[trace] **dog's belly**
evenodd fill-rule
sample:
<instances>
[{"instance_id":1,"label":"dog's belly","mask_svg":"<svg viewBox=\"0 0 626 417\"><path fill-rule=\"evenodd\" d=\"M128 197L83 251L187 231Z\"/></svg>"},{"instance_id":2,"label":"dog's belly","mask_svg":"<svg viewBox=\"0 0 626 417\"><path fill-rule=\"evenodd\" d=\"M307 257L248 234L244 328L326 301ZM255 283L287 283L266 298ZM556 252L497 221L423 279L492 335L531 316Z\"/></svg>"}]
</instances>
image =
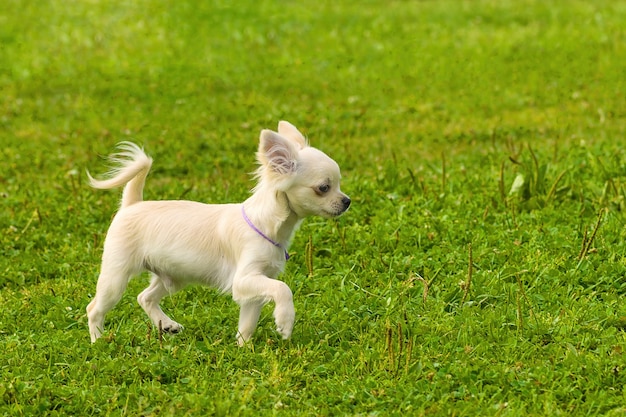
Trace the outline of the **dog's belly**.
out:
<instances>
[{"instance_id":1,"label":"dog's belly","mask_svg":"<svg viewBox=\"0 0 626 417\"><path fill-rule=\"evenodd\" d=\"M144 258L144 268L159 276L163 279L169 281L177 287L183 287L190 284L200 284L215 287L223 292L229 292L231 288L235 269L225 257L218 254L205 254L189 252L181 254L178 250L175 258L170 254L157 251L149 255Z\"/></svg>"}]
</instances>

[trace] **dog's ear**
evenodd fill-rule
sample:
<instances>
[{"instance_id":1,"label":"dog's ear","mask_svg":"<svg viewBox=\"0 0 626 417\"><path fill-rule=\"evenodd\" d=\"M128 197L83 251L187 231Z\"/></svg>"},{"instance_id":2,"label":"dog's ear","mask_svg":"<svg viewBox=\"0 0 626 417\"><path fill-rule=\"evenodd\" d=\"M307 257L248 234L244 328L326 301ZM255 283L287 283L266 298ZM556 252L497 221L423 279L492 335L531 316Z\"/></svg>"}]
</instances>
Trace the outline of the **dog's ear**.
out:
<instances>
[{"instance_id":1,"label":"dog's ear","mask_svg":"<svg viewBox=\"0 0 626 417\"><path fill-rule=\"evenodd\" d=\"M287 138L298 144L299 148L301 149L308 146L307 140L304 136L295 126L290 123L286 121L280 121L278 124L278 133Z\"/></svg>"},{"instance_id":2,"label":"dog's ear","mask_svg":"<svg viewBox=\"0 0 626 417\"><path fill-rule=\"evenodd\" d=\"M257 154L257 159L262 165L267 167L274 172L280 174L289 174L295 172L297 168L297 161L298 151L293 142L278 133L266 129L261 131L259 150Z\"/></svg>"}]
</instances>

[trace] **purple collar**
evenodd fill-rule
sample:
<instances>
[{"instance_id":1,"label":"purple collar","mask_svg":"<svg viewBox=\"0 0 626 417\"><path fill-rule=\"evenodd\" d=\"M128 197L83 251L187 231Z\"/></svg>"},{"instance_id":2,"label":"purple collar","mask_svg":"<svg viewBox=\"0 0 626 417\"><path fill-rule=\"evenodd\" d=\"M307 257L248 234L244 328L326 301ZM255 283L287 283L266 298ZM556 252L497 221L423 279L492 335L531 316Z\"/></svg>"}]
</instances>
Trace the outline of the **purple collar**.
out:
<instances>
[{"instance_id":1,"label":"purple collar","mask_svg":"<svg viewBox=\"0 0 626 417\"><path fill-rule=\"evenodd\" d=\"M241 208L242 216L249 226L258 234L273 245L282 249L283 249L285 256L285 260L289 260L289 255L287 251L283 246L283 245L273 240L266 235L260 230L256 227L248 217L245 212L243 204L242 205L242 210Z\"/></svg>"}]
</instances>

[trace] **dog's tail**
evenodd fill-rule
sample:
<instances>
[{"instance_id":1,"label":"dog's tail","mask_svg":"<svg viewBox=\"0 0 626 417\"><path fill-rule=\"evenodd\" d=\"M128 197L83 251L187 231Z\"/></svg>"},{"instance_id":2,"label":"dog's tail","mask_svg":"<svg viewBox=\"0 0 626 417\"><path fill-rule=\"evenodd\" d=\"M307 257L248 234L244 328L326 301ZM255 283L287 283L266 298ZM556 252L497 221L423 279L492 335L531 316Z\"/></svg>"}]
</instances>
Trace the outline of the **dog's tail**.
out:
<instances>
[{"instance_id":1,"label":"dog's tail","mask_svg":"<svg viewBox=\"0 0 626 417\"><path fill-rule=\"evenodd\" d=\"M143 150L134 143L125 141L118 144L118 148L119 152L112 155L108 158L114 165L108 173L108 179L96 180L87 172L92 187L99 189L110 189L119 187L125 185L123 192L121 203L121 209L143 200L143 188L148 174L152 164L152 159L145 154Z\"/></svg>"}]
</instances>

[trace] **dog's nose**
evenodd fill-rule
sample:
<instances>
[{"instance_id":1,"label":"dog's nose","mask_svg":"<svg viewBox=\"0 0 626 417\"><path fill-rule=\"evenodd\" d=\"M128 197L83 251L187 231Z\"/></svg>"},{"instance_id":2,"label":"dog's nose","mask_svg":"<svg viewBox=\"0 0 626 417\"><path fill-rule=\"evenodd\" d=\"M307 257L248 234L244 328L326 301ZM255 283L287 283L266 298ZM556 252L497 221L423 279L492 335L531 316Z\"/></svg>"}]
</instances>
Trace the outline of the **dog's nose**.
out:
<instances>
[{"instance_id":1,"label":"dog's nose","mask_svg":"<svg viewBox=\"0 0 626 417\"><path fill-rule=\"evenodd\" d=\"M342 198L342 203L344 207L344 211L348 209L351 203L351 199L348 197L346 196Z\"/></svg>"}]
</instances>

